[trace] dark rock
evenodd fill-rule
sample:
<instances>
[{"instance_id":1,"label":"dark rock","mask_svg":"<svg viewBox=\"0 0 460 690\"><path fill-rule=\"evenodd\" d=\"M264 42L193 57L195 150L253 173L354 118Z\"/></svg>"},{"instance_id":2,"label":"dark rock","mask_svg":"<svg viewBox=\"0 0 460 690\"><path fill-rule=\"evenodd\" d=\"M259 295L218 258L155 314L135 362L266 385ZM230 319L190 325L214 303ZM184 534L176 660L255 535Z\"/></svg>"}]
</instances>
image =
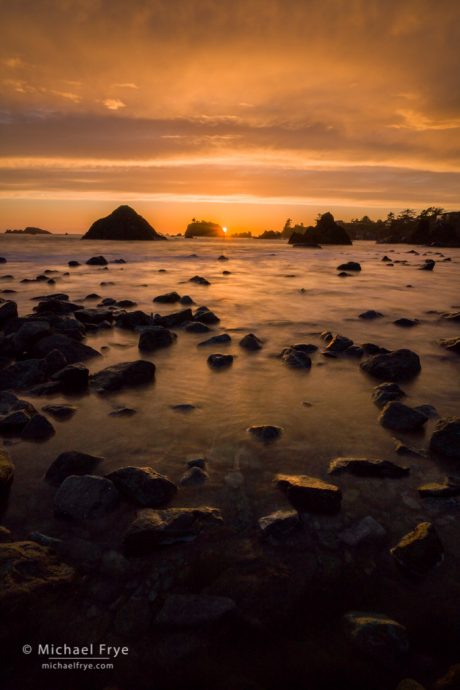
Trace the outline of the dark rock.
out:
<instances>
[{"instance_id":1,"label":"dark rock","mask_svg":"<svg viewBox=\"0 0 460 690\"><path fill-rule=\"evenodd\" d=\"M116 306L117 306L124 309L127 308L132 308L138 305L135 301L128 299L123 299L116 302Z\"/></svg>"},{"instance_id":2,"label":"dark rock","mask_svg":"<svg viewBox=\"0 0 460 690\"><path fill-rule=\"evenodd\" d=\"M418 493L423 497L436 498L454 497L460 495L460 478L447 477L441 482L433 482L422 485L417 488Z\"/></svg>"},{"instance_id":3,"label":"dark rock","mask_svg":"<svg viewBox=\"0 0 460 690\"><path fill-rule=\"evenodd\" d=\"M83 310L83 306L71 302L67 300L55 299L47 299L45 300L39 301L36 307L34 307L34 311L38 314L46 315L50 313L53 314L64 315L73 314L79 310Z\"/></svg>"},{"instance_id":4,"label":"dark rock","mask_svg":"<svg viewBox=\"0 0 460 690\"><path fill-rule=\"evenodd\" d=\"M224 255L220 255L217 260L222 261L227 261L230 259Z\"/></svg>"},{"instance_id":5,"label":"dark rock","mask_svg":"<svg viewBox=\"0 0 460 690\"><path fill-rule=\"evenodd\" d=\"M75 313L75 317L80 321L85 324L99 324L106 321L110 323L112 322L114 317L112 311L108 309L100 308L86 308L80 310Z\"/></svg>"},{"instance_id":6,"label":"dark rock","mask_svg":"<svg viewBox=\"0 0 460 690\"><path fill-rule=\"evenodd\" d=\"M460 355L460 337L453 337L455 338L441 339L440 342L441 346L448 350L448 351L453 352Z\"/></svg>"},{"instance_id":7,"label":"dark rock","mask_svg":"<svg viewBox=\"0 0 460 690\"><path fill-rule=\"evenodd\" d=\"M5 448L0 448L0 495L8 488L11 483L13 479L15 468L7 451Z\"/></svg>"},{"instance_id":8,"label":"dark rock","mask_svg":"<svg viewBox=\"0 0 460 690\"><path fill-rule=\"evenodd\" d=\"M149 467L123 467L106 475L115 485L122 496L137 505L151 508L164 506L171 502L177 492L177 486L166 477L158 473Z\"/></svg>"},{"instance_id":9,"label":"dark rock","mask_svg":"<svg viewBox=\"0 0 460 690\"><path fill-rule=\"evenodd\" d=\"M91 347L79 342L63 334L54 334L40 339L33 347L32 354L38 357L44 357L49 354L52 350L58 350L63 354L69 364L73 364L77 362L85 361L91 358L100 356L99 352Z\"/></svg>"},{"instance_id":10,"label":"dark rock","mask_svg":"<svg viewBox=\"0 0 460 690\"><path fill-rule=\"evenodd\" d=\"M444 557L444 549L437 533L433 525L428 522L419 523L413 531L405 535L396 546L389 551L393 557L401 567L413 575L421 577L427 574L430 570L441 562Z\"/></svg>"},{"instance_id":11,"label":"dark rock","mask_svg":"<svg viewBox=\"0 0 460 690\"><path fill-rule=\"evenodd\" d=\"M450 667L447 672L444 676L438 679L433 687L433 690L458 690L460 687L460 664L455 664Z\"/></svg>"},{"instance_id":12,"label":"dark rock","mask_svg":"<svg viewBox=\"0 0 460 690\"><path fill-rule=\"evenodd\" d=\"M413 378L421 371L420 359L416 353L408 349L399 349L388 353L371 356L360 364L361 369L373 377L389 381L399 381L408 380Z\"/></svg>"},{"instance_id":13,"label":"dark rock","mask_svg":"<svg viewBox=\"0 0 460 690\"><path fill-rule=\"evenodd\" d=\"M93 471L104 459L104 458L76 451L67 451L60 454L53 462L48 469L45 475L45 479L52 484L59 485L63 480L72 475L85 475Z\"/></svg>"},{"instance_id":14,"label":"dark rock","mask_svg":"<svg viewBox=\"0 0 460 690\"><path fill-rule=\"evenodd\" d=\"M71 475L64 480L56 492L54 499L54 509L56 514L78 520L100 518L115 508L119 500L119 494L113 483L107 478L90 475Z\"/></svg>"},{"instance_id":15,"label":"dark rock","mask_svg":"<svg viewBox=\"0 0 460 690\"><path fill-rule=\"evenodd\" d=\"M217 324L220 320L220 318L206 306L203 306L198 308L195 312L194 317L193 315L194 320L199 321L208 325Z\"/></svg>"},{"instance_id":16,"label":"dark rock","mask_svg":"<svg viewBox=\"0 0 460 690\"><path fill-rule=\"evenodd\" d=\"M336 474L344 472L359 476L378 477L385 477L398 478L407 475L410 471L408 467L403 467L387 460L361 458L339 457L332 460L329 465L329 474Z\"/></svg>"},{"instance_id":17,"label":"dark rock","mask_svg":"<svg viewBox=\"0 0 460 690\"><path fill-rule=\"evenodd\" d=\"M234 601L227 597L202 594L174 594L166 597L165 601L155 620L157 624L174 627L193 627L215 623L235 611L236 605Z\"/></svg>"},{"instance_id":18,"label":"dark rock","mask_svg":"<svg viewBox=\"0 0 460 690\"><path fill-rule=\"evenodd\" d=\"M391 259L386 255L384 255L381 260L381 261L386 262L391 262Z\"/></svg>"},{"instance_id":19,"label":"dark rock","mask_svg":"<svg viewBox=\"0 0 460 690\"><path fill-rule=\"evenodd\" d=\"M454 417L440 419L437 423L431 438L429 448L432 453L437 455L456 460L460 460L460 418Z\"/></svg>"},{"instance_id":20,"label":"dark rock","mask_svg":"<svg viewBox=\"0 0 460 690\"><path fill-rule=\"evenodd\" d=\"M181 326L185 323L193 320L192 312L190 308L175 312L170 314L162 316L156 314L154 320L154 325L158 325L162 326L166 328L175 328Z\"/></svg>"},{"instance_id":21,"label":"dark rock","mask_svg":"<svg viewBox=\"0 0 460 690\"><path fill-rule=\"evenodd\" d=\"M262 341L253 333L249 333L242 338L239 343L240 347L241 347L247 350L254 351L261 349L263 345Z\"/></svg>"},{"instance_id":22,"label":"dark rock","mask_svg":"<svg viewBox=\"0 0 460 690\"><path fill-rule=\"evenodd\" d=\"M45 382L48 377L48 371L46 363L43 359L29 359L18 361L0 370L0 389L26 390L38 384Z\"/></svg>"},{"instance_id":23,"label":"dark rock","mask_svg":"<svg viewBox=\"0 0 460 690\"><path fill-rule=\"evenodd\" d=\"M80 262L79 262L75 260L71 260L69 261L68 262L68 266L71 267L76 267L81 265Z\"/></svg>"},{"instance_id":24,"label":"dark rock","mask_svg":"<svg viewBox=\"0 0 460 690\"><path fill-rule=\"evenodd\" d=\"M8 436L9 435L19 435L32 418L25 410L18 410L9 412L0 416L0 434Z\"/></svg>"},{"instance_id":25,"label":"dark rock","mask_svg":"<svg viewBox=\"0 0 460 690\"><path fill-rule=\"evenodd\" d=\"M350 357L360 358L364 355L364 351L363 348L357 345L353 345L346 348L343 352L343 354Z\"/></svg>"},{"instance_id":26,"label":"dark rock","mask_svg":"<svg viewBox=\"0 0 460 690\"><path fill-rule=\"evenodd\" d=\"M271 442L279 438L284 430L280 427L271 425L261 425L259 426L252 426L247 429L248 432L260 441L265 442Z\"/></svg>"},{"instance_id":27,"label":"dark rock","mask_svg":"<svg viewBox=\"0 0 460 690\"><path fill-rule=\"evenodd\" d=\"M337 275L339 276L337 277L351 277L351 274L348 273L344 271L340 271Z\"/></svg>"},{"instance_id":28,"label":"dark rock","mask_svg":"<svg viewBox=\"0 0 460 690\"><path fill-rule=\"evenodd\" d=\"M206 324L199 321L191 321L193 322L186 323L184 327L184 331L191 333L202 333L209 332L211 329Z\"/></svg>"},{"instance_id":29,"label":"dark rock","mask_svg":"<svg viewBox=\"0 0 460 690\"><path fill-rule=\"evenodd\" d=\"M194 458L196 459L188 460L186 464L189 468L194 467L198 467L202 469L206 469L206 459L204 458Z\"/></svg>"},{"instance_id":30,"label":"dark rock","mask_svg":"<svg viewBox=\"0 0 460 690\"><path fill-rule=\"evenodd\" d=\"M151 362L143 360L136 360L138 361L121 363L116 365L110 366L90 376L90 385L95 388L97 392L102 393L117 391L123 388L129 387L133 387L153 382L155 375L155 365Z\"/></svg>"},{"instance_id":31,"label":"dark rock","mask_svg":"<svg viewBox=\"0 0 460 690\"><path fill-rule=\"evenodd\" d=\"M89 258L86 262L87 265L92 265L105 266L109 263L108 262L103 256L99 255L100 256L96 256Z\"/></svg>"},{"instance_id":32,"label":"dark rock","mask_svg":"<svg viewBox=\"0 0 460 690\"><path fill-rule=\"evenodd\" d=\"M192 411L197 408L196 407L195 405L187 403L179 403L181 404L171 405L171 409L177 412L187 413Z\"/></svg>"},{"instance_id":33,"label":"dark rock","mask_svg":"<svg viewBox=\"0 0 460 690\"><path fill-rule=\"evenodd\" d=\"M64 421L70 419L74 415L77 410L76 406L65 404L50 404L42 407L43 411L50 415L54 418L60 421Z\"/></svg>"},{"instance_id":34,"label":"dark rock","mask_svg":"<svg viewBox=\"0 0 460 690\"><path fill-rule=\"evenodd\" d=\"M180 302L183 305L192 305L194 304L194 300L188 295L185 295L181 297Z\"/></svg>"},{"instance_id":35,"label":"dark rock","mask_svg":"<svg viewBox=\"0 0 460 690\"><path fill-rule=\"evenodd\" d=\"M301 512L305 511L316 513L335 513L339 511L341 502L342 494L340 488L332 484L326 483L319 479L313 477L300 475L290 475L278 474L275 479L276 485L286 496L288 500L295 509Z\"/></svg>"},{"instance_id":36,"label":"dark rock","mask_svg":"<svg viewBox=\"0 0 460 690\"><path fill-rule=\"evenodd\" d=\"M441 318L452 322L459 322L460 320L460 311L458 312L451 312L445 313L441 315Z\"/></svg>"},{"instance_id":37,"label":"dark rock","mask_svg":"<svg viewBox=\"0 0 460 690\"><path fill-rule=\"evenodd\" d=\"M373 399L374 403L380 407L382 407L387 403L391 401L396 401L406 396L405 392L395 383L384 382L375 387L373 393Z\"/></svg>"},{"instance_id":38,"label":"dark rock","mask_svg":"<svg viewBox=\"0 0 460 690\"><path fill-rule=\"evenodd\" d=\"M412 432L421 429L428 419L426 415L398 401L391 401L385 404L379 417L379 420L382 426L400 432Z\"/></svg>"},{"instance_id":39,"label":"dark rock","mask_svg":"<svg viewBox=\"0 0 460 690\"><path fill-rule=\"evenodd\" d=\"M361 271L361 266L358 262L350 261L337 266L337 270L342 271Z\"/></svg>"},{"instance_id":40,"label":"dark rock","mask_svg":"<svg viewBox=\"0 0 460 690\"><path fill-rule=\"evenodd\" d=\"M208 346L220 344L229 344L231 341L231 336L227 334L219 334L221 335L213 336L206 340L199 343L198 344L199 347L204 346Z\"/></svg>"},{"instance_id":41,"label":"dark rock","mask_svg":"<svg viewBox=\"0 0 460 690\"><path fill-rule=\"evenodd\" d=\"M305 369L311 369L311 360L307 353L302 349L300 349L296 346L284 349L281 356L284 363L288 366L292 368Z\"/></svg>"},{"instance_id":42,"label":"dark rock","mask_svg":"<svg viewBox=\"0 0 460 690\"><path fill-rule=\"evenodd\" d=\"M68 365L51 376L52 380L58 382L62 391L65 393L75 393L83 391L88 387L89 379L89 369L81 363L76 363Z\"/></svg>"},{"instance_id":43,"label":"dark rock","mask_svg":"<svg viewBox=\"0 0 460 690\"><path fill-rule=\"evenodd\" d=\"M130 417L136 414L136 410L132 408L126 407L119 407L109 413L109 416L114 417Z\"/></svg>"},{"instance_id":44,"label":"dark rock","mask_svg":"<svg viewBox=\"0 0 460 690\"><path fill-rule=\"evenodd\" d=\"M211 284L206 278L196 275L190 279L189 282L193 282L200 285L204 285L206 286Z\"/></svg>"},{"instance_id":45,"label":"dark rock","mask_svg":"<svg viewBox=\"0 0 460 690\"><path fill-rule=\"evenodd\" d=\"M433 271L434 267L436 262L434 260L430 259L426 259L424 263L418 270Z\"/></svg>"},{"instance_id":46,"label":"dark rock","mask_svg":"<svg viewBox=\"0 0 460 690\"><path fill-rule=\"evenodd\" d=\"M226 368L232 365L233 361L233 355L217 354L211 354L207 360L208 364L211 368L218 369Z\"/></svg>"},{"instance_id":47,"label":"dark rock","mask_svg":"<svg viewBox=\"0 0 460 690\"><path fill-rule=\"evenodd\" d=\"M175 333L162 326L149 326L141 332L138 345L140 351L151 352L159 348L170 346L174 343L177 337Z\"/></svg>"},{"instance_id":48,"label":"dark rock","mask_svg":"<svg viewBox=\"0 0 460 690\"><path fill-rule=\"evenodd\" d=\"M346 630L351 643L360 651L383 664L393 664L409 651L409 641L406 629L398 622L381 613L365 612L351 612L345 615Z\"/></svg>"},{"instance_id":49,"label":"dark rock","mask_svg":"<svg viewBox=\"0 0 460 690\"><path fill-rule=\"evenodd\" d=\"M141 328L153 325L153 318L144 312L137 310L137 311L118 314L115 320L115 325L120 328L128 330L137 330Z\"/></svg>"},{"instance_id":50,"label":"dark rock","mask_svg":"<svg viewBox=\"0 0 460 690\"><path fill-rule=\"evenodd\" d=\"M414 407L414 409L422 414L424 414L428 419L432 419L440 417L435 407L431 405L427 404L422 404L424 405L419 405Z\"/></svg>"},{"instance_id":51,"label":"dark rock","mask_svg":"<svg viewBox=\"0 0 460 690\"><path fill-rule=\"evenodd\" d=\"M353 345L353 341L346 337L336 333L328 343L326 349L327 352L337 353L341 353L343 352Z\"/></svg>"},{"instance_id":52,"label":"dark rock","mask_svg":"<svg viewBox=\"0 0 460 690\"><path fill-rule=\"evenodd\" d=\"M183 474L179 482L181 486L201 486L208 480L208 476L207 472L203 469L197 466L192 466Z\"/></svg>"},{"instance_id":53,"label":"dark rock","mask_svg":"<svg viewBox=\"0 0 460 690\"><path fill-rule=\"evenodd\" d=\"M47 320L28 320L22 324L13 337L13 343L16 350L21 353L27 351L41 338L50 335L51 331L50 324Z\"/></svg>"},{"instance_id":54,"label":"dark rock","mask_svg":"<svg viewBox=\"0 0 460 690\"><path fill-rule=\"evenodd\" d=\"M381 318L384 316L382 313L374 310L368 310L359 314L359 318L366 320L371 320Z\"/></svg>"},{"instance_id":55,"label":"dark rock","mask_svg":"<svg viewBox=\"0 0 460 690\"><path fill-rule=\"evenodd\" d=\"M121 205L107 216L99 219L93 223L88 231L82 238L84 240L115 240L120 241L133 240L142 241L165 240L166 238L161 235L140 215L128 205Z\"/></svg>"},{"instance_id":56,"label":"dark rock","mask_svg":"<svg viewBox=\"0 0 460 690\"><path fill-rule=\"evenodd\" d=\"M419 321L416 319L403 318L405 317L398 319L393 322L396 325L400 327L404 327L406 328L413 327L419 324Z\"/></svg>"},{"instance_id":57,"label":"dark rock","mask_svg":"<svg viewBox=\"0 0 460 690\"><path fill-rule=\"evenodd\" d=\"M297 511L281 511L281 510L262 517L257 521L262 534L263 538L275 543L286 541L293 535L301 531L302 525Z\"/></svg>"},{"instance_id":58,"label":"dark rock","mask_svg":"<svg viewBox=\"0 0 460 690\"><path fill-rule=\"evenodd\" d=\"M219 510L207 507L199 507L197 508L174 508L158 511L151 509L144 509L139 512L136 518L127 529L124 538L124 546L126 554L130 556L141 556L149 553L156 548L172 544L191 541L196 538L202 529L219 525L223 522Z\"/></svg>"},{"instance_id":59,"label":"dark rock","mask_svg":"<svg viewBox=\"0 0 460 690\"><path fill-rule=\"evenodd\" d=\"M180 302L181 298L179 294L176 291L156 296L153 300L153 302L162 303L168 303L166 304Z\"/></svg>"},{"instance_id":60,"label":"dark rock","mask_svg":"<svg viewBox=\"0 0 460 690\"><path fill-rule=\"evenodd\" d=\"M35 413L21 431L21 438L28 440L45 440L51 437L55 432L54 428L45 416Z\"/></svg>"}]
</instances>

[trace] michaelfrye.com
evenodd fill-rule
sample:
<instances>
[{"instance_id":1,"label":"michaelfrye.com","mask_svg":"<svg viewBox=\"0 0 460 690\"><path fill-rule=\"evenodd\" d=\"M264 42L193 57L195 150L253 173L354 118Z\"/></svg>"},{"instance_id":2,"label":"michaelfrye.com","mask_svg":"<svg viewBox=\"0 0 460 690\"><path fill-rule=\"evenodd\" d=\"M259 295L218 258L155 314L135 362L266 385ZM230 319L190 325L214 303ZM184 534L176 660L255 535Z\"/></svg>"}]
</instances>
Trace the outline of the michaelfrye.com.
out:
<instances>
[{"instance_id":1,"label":"michaelfrye.com","mask_svg":"<svg viewBox=\"0 0 460 690\"><path fill-rule=\"evenodd\" d=\"M128 656L130 649L126 646L116 646L103 643L91 643L79 646L66 644L40 643L33 646L27 643L21 647L24 655L38 658L42 670L109 670L114 668L114 660Z\"/></svg>"}]
</instances>

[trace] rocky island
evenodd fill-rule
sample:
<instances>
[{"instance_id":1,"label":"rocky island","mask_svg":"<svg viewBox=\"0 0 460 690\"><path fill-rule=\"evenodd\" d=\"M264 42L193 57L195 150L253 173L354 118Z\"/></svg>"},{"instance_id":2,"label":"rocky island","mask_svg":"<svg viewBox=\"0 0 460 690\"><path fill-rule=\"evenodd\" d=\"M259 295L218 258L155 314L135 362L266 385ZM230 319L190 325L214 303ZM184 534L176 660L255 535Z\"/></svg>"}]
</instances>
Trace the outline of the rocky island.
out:
<instances>
[{"instance_id":1,"label":"rocky island","mask_svg":"<svg viewBox=\"0 0 460 690\"><path fill-rule=\"evenodd\" d=\"M217 237L224 238L225 234L222 227L217 223L210 221L203 221L205 220L198 221L194 219L188 225L185 234L185 238L202 237Z\"/></svg>"},{"instance_id":2,"label":"rocky island","mask_svg":"<svg viewBox=\"0 0 460 690\"><path fill-rule=\"evenodd\" d=\"M299 232L294 232L289 239L289 244L304 246L316 246L325 244L332 245L351 245L352 242L346 231L342 226L335 222L334 216L330 213L326 212L319 217L316 222L316 226L310 226L306 227L303 233Z\"/></svg>"},{"instance_id":3,"label":"rocky island","mask_svg":"<svg viewBox=\"0 0 460 690\"><path fill-rule=\"evenodd\" d=\"M166 238L160 234L149 224L147 220L137 213L134 209L127 205L120 206L107 216L99 219L93 223L82 239L101 240L110 240L127 241L131 240L144 241L165 240Z\"/></svg>"},{"instance_id":4,"label":"rocky island","mask_svg":"<svg viewBox=\"0 0 460 690\"><path fill-rule=\"evenodd\" d=\"M23 229L9 229L5 230L5 234L26 235L51 235L51 232L40 228L31 226L28 226Z\"/></svg>"}]
</instances>

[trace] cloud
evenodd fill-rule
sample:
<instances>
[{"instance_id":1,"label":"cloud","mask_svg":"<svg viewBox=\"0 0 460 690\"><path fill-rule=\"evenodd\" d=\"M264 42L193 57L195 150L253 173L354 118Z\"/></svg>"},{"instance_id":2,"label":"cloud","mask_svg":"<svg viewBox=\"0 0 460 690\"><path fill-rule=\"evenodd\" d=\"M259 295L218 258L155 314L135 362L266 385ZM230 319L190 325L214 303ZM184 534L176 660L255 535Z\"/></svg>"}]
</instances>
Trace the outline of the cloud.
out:
<instances>
[{"instance_id":1,"label":"cloud","mask_svg":"<svg viewBox=\"0 0 460 690\"><path fill-rule=\"evenodd\" d=\"M107 109L116 111L127 106L126 105L125 103L119 99L111 98L107 98L103 100L102 101L102 102L105 106Z\"/></svg>"}]
</instances>

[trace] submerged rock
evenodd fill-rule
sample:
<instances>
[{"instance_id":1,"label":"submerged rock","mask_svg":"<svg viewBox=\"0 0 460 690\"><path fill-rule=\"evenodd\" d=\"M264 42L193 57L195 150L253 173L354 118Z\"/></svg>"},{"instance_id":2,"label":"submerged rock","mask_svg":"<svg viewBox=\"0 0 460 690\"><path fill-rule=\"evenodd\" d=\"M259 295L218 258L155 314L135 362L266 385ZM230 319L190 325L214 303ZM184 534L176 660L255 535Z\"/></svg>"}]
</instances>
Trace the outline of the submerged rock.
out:
<instances>
[{"instance_id":1,"label":"submerged rock","mask_svg":"<svg viewBox=\"0 0 460 690\"><path fill-rule=\"evenodd\" d=\"M359 476L378 477L385 477L398 478L407 475L410 471L408 467L403 467L388 460L361 458L339 457L332 460L329 465L329 474L337 474L345 472Z\"/></svg>"},{"instance_id":2,"label":"submerged rock","mask_svg":"<svg viewBox=\"0 0 460 690\"><path fill-rule=\"evenodd\" d=\"M52 484L58 485L69 476L74 475L86 475L93 471L104 459L103 457L95 456L77 451L65 451L58 456L49 467L45 475L45 479Z\"/></svg>"},{"instance_id":3,"label":"submerged rock","mask_svg":"<svg viewBox=\"0 0 460 690\"><path fill-rule=\"evenodd\" d=\"M292 346L283 350L281 357L284 363L289 367L299 369L310 369L312 364L311 359L305 350L298 346Z\"/></svg>"},{"instance_id":4,"label":"submerged rock","mask_svg":"<svg viewBox=\"0 0 460 690\"><path fill-rule=\"evenodd\" d=\"M247 350L251 351L255 351L260 349L264 346L262 342L254 333L249 333L242 338L239 343L240 347Z\"/></svg>"},{"instance_id":5,"label":"submerged rock","mask_svg":"<svg viewBox=\"0 0 460 690\"><path fill-rule=\"evenodd\" d=\"M440 341L440 345L446 349L450 352L453 352L460 355L460 337L452 337L454 338L442 339Z\"/></svg>"},{"instance_id":6,"label":"submerged rock","mask_svg":"<svg viewBox=\"0 0 460 690\"><path fill-rule=\"evenodd\" d=\"M144 360L139 360L131 362L126 362L108 367L94 374L90 378L90 384L100 393L114 392L127 387L134 387L150 383L154 380L155 374L155 365L151 362Z\"/></svg>"},{"instance_id":7,"label":"submerged rock","mask_svg":"<svg viewBox=\"0 0 460 690\"><path fill-rule=\"evenodd\" d=\"M428 522L424 522L417 525L415 529L404 536L397 545L390 550L390 553L400 566L411 574L421 577L427 574L430 570L441 562L444 557L444 551L442 543L433 525Z\"/></svg>"},{"instance_id":8,"label":"submerged rock","mask_svg":"<svg viewBox=\"0 0 460 690\"><path fill-rule=\"evenodd\" d=\"M209 476L206 471L202 468L196 465L190 467L182 476L179 482L181 486L201 486L208 480Z\"/></svg>"},{"instance_id":9,"label":"submerged rock","mask_svg":"<svg viewBox=\"0 0 460 690\"><path fill-rule=\"evenodd\" d=\"M329 341L326 348L326 352L337 353L342 353L353 345L353 341L345 336L339 334L335 334Z\"/></svg>"},{"instance_id":10,"label":"submerged rock","mask_svg":"<svg viewBox=\"0 0 460 690\"><path fill-rule=\"evenodd\" d=\"M236 605L234 601L228 597L203 594L173 594L166 597L165 601L155 620L157 624L174 627L194 627L214 623L236 610Z\"/></svg>"},{"instance_id":11,"label":"submerged rock","mask_svg":"<svg viewBox=\"0 0 460 690\"><path fill-rule=\"evenodd\" d=\"M54 500L54 510L57 515L79 520L100 518L115 508L119 501L119 494L113 483L107 478L91 475L85 475L79 476L71 475L64 480L57 491Z\"/></svg>"},{"instance_id":12,"label":"submerged rock","mask_svg":"<svg viewBox=\"0 0 460 690\"><path fill-rule=\"evenodd\" d=\"M140 335L138 344L139 350L146 352L150 352L163 347L167 347L173 344L177 337L175 333L162 326L149 326L142 331Z\"/></svg>"},{"instance_id":13,"label":"submerged rock","mask_svg":"<svg viewBox=\"0 0 460 690\"><path fill-rule=\"evenodd\" d=\"M275 426L271 425L261 425L259 426L252 426L247 429L249 433L259 440L263 442L270 442L275 440L280 437L283 431L282 427Z\"/></svg>"},{"instance_id":14,"label":"submerged rock","mask_svg":"<svg viewBox=\"0 0 460 690\"><path fill-rule=\"evenodd\" d=\"M361 266L358 262L350 261L345 263L341 264L337 267L337 270L342 271L357 271L357 272L361 271Z\"/></svg>"},{"instance_id":15,"label":"submerged rock","mask_svg":"<svg viewBox=\"0 0 460 690\"><path fill-rule=\"evenodd\" d=\"M166 477L160 474L149 467L123 467L105 476L114 483L120 494L130 501L138 505L148 507L159 507L169 504L177 492L177 488L175 484Z\"/></svg>"},{"instance_id":16,"label":"submerged rock","mask_svg":"<svg viewBox=\"0 0 460 690\"><path fill-rule=\"evenodd\" d=\"M460 418L455 417L445 418L439 420L436 425L430 441L429 449L434 454L442 456L449 459L460 460Z\"/></svg>"},{"instance_id":17,"label":"submerged rock","mask_svg":"<svg viewBox=\"0 0 460 690\"><path fill-rule=\"evenodd\" d=\"M217 354L211 354L207 360L208 364L211 368L218 369L226 368L232 365L233 361L233 355Z\"/></svg>"},{"instance_id":18,"label":"submerged rock","mask_svg":"<svg viewBox=\"0 0 460 690\"><path fill-rule=\"evenodd\" d=\"M406 396L406 393L395 383L384 382L375 387L373 393L372 397L374 402L377 406L382 407L387 403L391 401L396 401Z\"/></svg>"},{"instance_id":19,"label":"submerged rock","mask_svg":"<svg viewBox=\"0 0 460 690\"><path fill-rule=\"evenodd\" d=\"M393 323L398 326L408 328L413 327L419 324L419 323L418 319L411 319L403 317L396 320Z\"/></svg>"},{"instance_id":20,"label":"submerged rock","mask_svg":"<svg viewBox=\"0 0 460 690\"><path fill-rule=\"evenodd\" d=\"M360 364L361 369L373 377L389 381L402 381L414 378L421 370L420 359L416 353L408 349L401 349L389 352L372 356Z\"/></svg>"},{"instance_id":21,"label":"submerged rock","mask_svg":"<svg viewBox=\"0 0 460 690\"><path fill-rule=\"evenodd\" d=\"M360 651L381 663L393 663L409 651L409 641L406 629L400 623L381 613L367 612L351 612L345 615L345 622L348 635L351 642Z\"/></svg>"},{"instance_id":22,"label":"submerged rock","mask_svg":"<svg viewBox=\"0 0 460 690\"><path fill-rule=\"evenodd\" d=\"M52 404L43 406L43 410L54 418L60 421L64 421L70 419L74 415L77 410L75 406L67 404Z\"/></svg>"},{"instance_id":23,"label":"submerged rock","mask_svg":"<svg viewBox=\"0 0 460 690\"><path fill-rule=\"evenodd\" d=\"M335 485L327 483L319 479L313 477L301 475L288 475L280 474L275 477L276 486L284 493L291 504L296 510L300 511L324 513L337 513L340 509L342 494L340 488Z\"/></svg>"},{"instance_id":24,"label":"submerged rock","mask_svg":"<svg viewBox=\"0 0 460 690\"><path fill-rule=\"evenodd\" d=\"M391 401L385 404L379 417L381 425L392 430L402 432L412 432L421 429L428 420L427 416L421 412L406 405L398 401Z\"/></svg>"},{"instance_id":25,"label":"submerged rock","mask_svg":"<svg viewBox=\"0 0 460 690\"><path fill-rule=\"evenodd\" d=\"M128 528L124 536L124 548L127 555L132 556L141 556L149 553L156 548L177 543L190 541L196 538L202 529L209 528L222 524L223 521L219 510L215 508L205 507L195 508L173 508L165 510L156 511L152 509L144 509L138 512L137 517Z\"/></svg>"},{"instance_id":26,"label":"submerged rock","mask_svg":"<svg viewBox=\"0 0 460 690\"><path fill-rule=\"evenodd\" d=\"M365 320L372 320L376 319L381 318L384 316L382 313L375 310L368 310L359 314L359 318Z\"/></svg>"}]
</instances>

